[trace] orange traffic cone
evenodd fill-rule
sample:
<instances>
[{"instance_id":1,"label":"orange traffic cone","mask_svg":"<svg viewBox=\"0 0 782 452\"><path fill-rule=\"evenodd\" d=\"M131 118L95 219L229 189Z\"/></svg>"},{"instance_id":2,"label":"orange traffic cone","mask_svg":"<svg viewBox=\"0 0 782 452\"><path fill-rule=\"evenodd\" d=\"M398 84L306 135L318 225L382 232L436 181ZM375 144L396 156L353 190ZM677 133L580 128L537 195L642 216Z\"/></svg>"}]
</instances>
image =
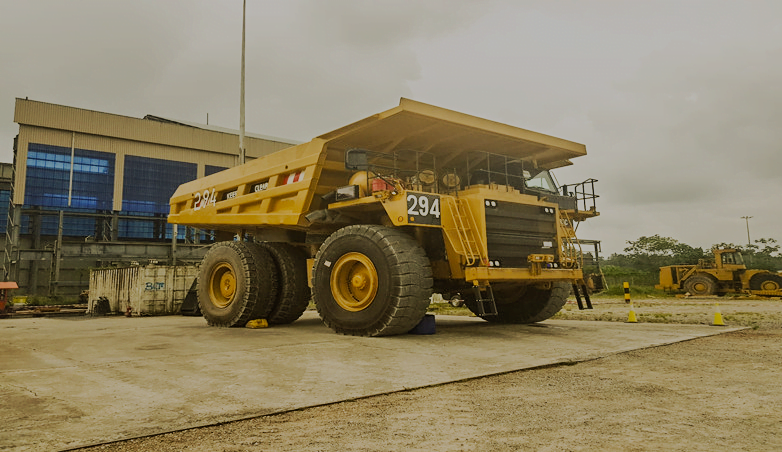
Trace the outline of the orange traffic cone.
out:
<instances>
[{"instance_id":1,"label":"orange traffic cone","mask_svg":"<svg viewBox=\"0 0 782 452\"><path fill-rule=\"evenodd\" d=\"M633 304L634 303L630 302L630 309L628 319L626 323L637 323L637 320Z\"/></svg>"},{"instance_id":2,"label":"orange traffic cone","mask_svg":"<svg viewBox=\"0 0 782 452\"><path fill-rule=\"evenodd\" d=\"M718 303L715 303L715 310L713 323L710 325L715 326L726 326L723 320Z\"/></svg>"}]
</instances>

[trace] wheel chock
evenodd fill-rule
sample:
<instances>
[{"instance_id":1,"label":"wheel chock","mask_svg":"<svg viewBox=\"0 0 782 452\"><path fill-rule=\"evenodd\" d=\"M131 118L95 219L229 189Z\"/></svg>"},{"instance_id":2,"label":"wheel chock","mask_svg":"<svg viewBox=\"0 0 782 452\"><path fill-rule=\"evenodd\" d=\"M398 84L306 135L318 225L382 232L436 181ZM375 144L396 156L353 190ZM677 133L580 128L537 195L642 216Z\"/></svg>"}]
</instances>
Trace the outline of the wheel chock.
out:
<instances>
[{"instance_id":1,"label":"wheel chock","mask_svg":"<svg viewBox=\"0 0 782 452\"><path fill-rule=\"evenodd\" d=\"M412 329L407 334L428 335L436 333L435 318L434 314L425 314L421 321Z\"/></svg>"},{"instance_id":2,"label":"wheel chock","mask_svg":"<svg viewBox=\"0 0 782 452\"><path fill-rule=\"evenodd\" d=\"M253 320L247 321L246 328L257 329L262 328L266 328L270 325L268 325L268 321L265 319L257 319Z\"/></svg>"},{"instance_id":3,"label":"wheel chock","mask_svg":"<svg viewBox=\"0 0 782 452\"><path fill-rule=\"evenodd\" d=\"M713 322L710 326L726 326L723 320L718 303L715 303L715 307L714 318Z\"/></svg>"}]
</instances>

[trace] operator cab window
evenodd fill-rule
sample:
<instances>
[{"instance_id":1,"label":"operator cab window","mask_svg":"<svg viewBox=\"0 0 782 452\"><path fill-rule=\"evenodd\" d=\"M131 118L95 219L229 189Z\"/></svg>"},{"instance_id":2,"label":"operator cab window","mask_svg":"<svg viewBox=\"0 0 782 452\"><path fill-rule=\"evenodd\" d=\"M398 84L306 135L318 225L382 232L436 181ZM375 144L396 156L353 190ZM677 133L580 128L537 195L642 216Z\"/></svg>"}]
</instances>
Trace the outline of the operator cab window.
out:
<instances>
[{"instance_id":1,"label":"operator cab window","mask_svg":"<svg viewBox=\"0 0 782 452\"><path fill-rule=\"evenodd\" d=\"M743 264L743 260L740 254L736 253L725 253L727 254L722 254L722 263L724 264L728 264L732 265L739 264L739 265Z\"/></svg>"},{"instance_id":2,"label":"operator cab window","mask_svg":"<svg viewBox=\"0 0 782 452\"><path fill-rule=\"evenodd\" d=\"M534 188L546 191L553 193L558 193L557 187L551 175L548 170L543 170L534 175L528 176L525 170L526 186L530 188Z\"/></svg>"}]
</instances>

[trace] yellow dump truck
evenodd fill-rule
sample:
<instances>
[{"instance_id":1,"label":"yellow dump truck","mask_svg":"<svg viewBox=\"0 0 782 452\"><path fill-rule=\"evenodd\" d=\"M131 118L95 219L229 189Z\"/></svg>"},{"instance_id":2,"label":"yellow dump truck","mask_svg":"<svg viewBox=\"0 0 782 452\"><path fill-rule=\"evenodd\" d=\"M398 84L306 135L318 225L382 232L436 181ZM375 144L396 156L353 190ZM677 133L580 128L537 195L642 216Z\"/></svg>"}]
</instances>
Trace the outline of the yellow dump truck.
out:
<instances>
[{"instance_id":1,"label":"yellow dump truck","mask_svg":"<svg viewBox=\"0 0 782 452\"><path fill-rule=\"evenodd\" d=\"M660 267L660 283L654 287L658 289L670 291L685 291L695 296L714 295L723 295L729 293L744 293L763 296L782 296L782 276L765 270L755 269L747 269L741 253L735 249L713 249L714 259L701 259L697 265L677 265Z\"/></svg>"},{"instance_id":2,"label":"yellow dump truck","mask_svg":"<svg viewBox=\"0 0 782 452\"><path fill-rule=\"evenodd\" d=\"M307 307L311 294L323 322L337 332L352 335L376 336L406 333L424 318L432 292L463 300L469 309L487 321L505 323L530 323L548 319L562 308L572 287L584 289L580 248L575 232L577 222L596 216L594 180L558 187L549 170L571 164L570 159L587 154L584 145L403 98L398 106L320 136L309 141L180 186L171 199L168 222L217 231L218 240L203 258L198 279L198 303L210 326L241 326L251 319L266 318L271 324L294 322Z\"/></svg>"}]
</instances>

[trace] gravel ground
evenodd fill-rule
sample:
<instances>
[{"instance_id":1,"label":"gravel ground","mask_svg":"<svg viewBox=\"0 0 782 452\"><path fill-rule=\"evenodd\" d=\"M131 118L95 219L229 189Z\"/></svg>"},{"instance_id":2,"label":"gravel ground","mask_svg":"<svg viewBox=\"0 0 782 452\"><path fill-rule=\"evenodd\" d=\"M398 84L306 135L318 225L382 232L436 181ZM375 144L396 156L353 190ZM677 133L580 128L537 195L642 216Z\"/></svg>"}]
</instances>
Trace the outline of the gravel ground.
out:
<instances>
[{"instance_id":1,"label":"gravel ground","mask_svg":"<svg viewBox=\"0 0 782 452\"><path fill-rule=\"evenodd\" d=\"M725 323L731 326L744 326L753 328L776 329L782 328L782 301L778 298L744 297L713 297L696 298L633 298L633 308L639 322L657 323L710 324L714 321L714 313L718 308ZM592 298L594 310L579 310L575 301L571 300L554 318L568 320L581 320L624 321L628 320L629 306L621 298Z\"/></svg>"},{"instance_id":2,"label":"gravel ground","mask_svg":"<svg viewBox=\"0 0 782 452\"><path fill-rule=\"evenodd\" d=\"M122 451L378 451L394 450L447 451L502 451L525 450L562 451L612 450L631 451L662 450L703 451L723 450L782 451L782 328L782 303L778 300L722 299L647 299L633 302L639 322L711 323L717 301L726 324L749 326L747 330L619 354L587 362L517 372L439 386L379 396L237 422L110 444L81 450ZM629 310L623 300L594 299L595 311L579 311L570 303L556 317L625 321Z\"/></svg>"}]
</instances>

